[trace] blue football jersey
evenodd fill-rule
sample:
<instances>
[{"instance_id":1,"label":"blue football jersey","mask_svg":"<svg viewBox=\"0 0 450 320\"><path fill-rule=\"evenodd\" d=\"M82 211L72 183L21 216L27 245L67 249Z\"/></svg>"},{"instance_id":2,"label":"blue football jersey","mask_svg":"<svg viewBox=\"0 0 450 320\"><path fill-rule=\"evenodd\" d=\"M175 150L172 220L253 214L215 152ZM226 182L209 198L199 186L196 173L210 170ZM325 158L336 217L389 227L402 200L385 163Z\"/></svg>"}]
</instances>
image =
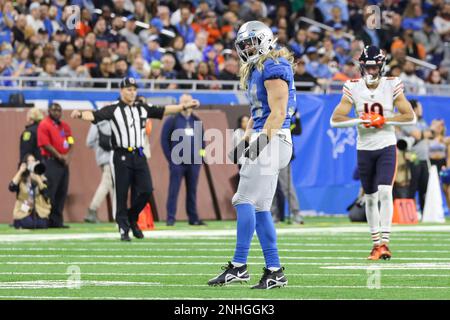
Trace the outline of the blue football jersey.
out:
<instances>
[{"instance_id":1,"label":"blue football jersey","mask_svg":"<svg viewBox=\"0 0 450 320\"><path fill-rule=\"evenodd\" d=\"M290 128L291 118L296 108L296 96L292 66L286 59L281 57L277 59L278 61L271 59L265 60L263 70L259 71L256 67L252 70L248 81L247 98L249 99L251 108L251 113L254 123L253 129L256 131L262 130L267 118L270 114L271 110L269 106L267 92L264 83L266 80L275 79L281 79L287 82L289 90L289 98L286 107L286 117L281 128L285 129Z\"/></svg>"}]
</instances>

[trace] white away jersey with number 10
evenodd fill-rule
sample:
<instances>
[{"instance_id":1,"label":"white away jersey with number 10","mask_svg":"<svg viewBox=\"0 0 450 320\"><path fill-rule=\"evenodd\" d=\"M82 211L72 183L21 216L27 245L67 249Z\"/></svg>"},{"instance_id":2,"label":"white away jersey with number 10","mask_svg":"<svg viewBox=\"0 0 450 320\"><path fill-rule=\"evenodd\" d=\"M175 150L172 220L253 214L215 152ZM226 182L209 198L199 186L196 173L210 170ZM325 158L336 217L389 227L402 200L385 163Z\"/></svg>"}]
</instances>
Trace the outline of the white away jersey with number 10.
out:
<instances>
[{"instance_id":1,"label":"white away jersey with number 10","mask_svg":"<svg viewBox=\"0 0 450 320\"><path fill-rule=\"evenodd\" d=\"M403 91L403 85L401 81L398 77L381 77L378 85L376 89L369 89L363 79L356 79L346 81L343 88L343 95L354 104L358 118L365 112L374 112L378 113L386 118L394 116L394 101ZM366 128L362 125L358 125L358 129L357 150L379 150L391 145L395 145L397 141L396 139L394 126L385 124L382 129L372 128Z\"/></svg>"}]
</instances>

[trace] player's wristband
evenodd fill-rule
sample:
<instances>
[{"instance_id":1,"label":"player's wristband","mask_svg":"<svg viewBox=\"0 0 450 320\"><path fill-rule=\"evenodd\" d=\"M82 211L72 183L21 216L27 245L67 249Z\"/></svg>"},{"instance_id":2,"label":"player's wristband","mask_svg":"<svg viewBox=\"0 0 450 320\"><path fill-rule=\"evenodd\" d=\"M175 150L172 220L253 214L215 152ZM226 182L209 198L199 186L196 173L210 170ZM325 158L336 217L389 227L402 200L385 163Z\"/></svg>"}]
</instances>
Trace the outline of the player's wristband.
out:
<instances>
[{"instance_id":1,"label":"player's wristband","mask_svg":"<svg viewBox=\"0 0 450 320\"><path fill-rule=\"evenodd\" d=\"M344 121L336 122L331 119L330 120L330 126L336 128L342 128L356 126L363 123L369 123L371 122L367 120L357 119L353 119Z\"/></svg>"}]
</instances>

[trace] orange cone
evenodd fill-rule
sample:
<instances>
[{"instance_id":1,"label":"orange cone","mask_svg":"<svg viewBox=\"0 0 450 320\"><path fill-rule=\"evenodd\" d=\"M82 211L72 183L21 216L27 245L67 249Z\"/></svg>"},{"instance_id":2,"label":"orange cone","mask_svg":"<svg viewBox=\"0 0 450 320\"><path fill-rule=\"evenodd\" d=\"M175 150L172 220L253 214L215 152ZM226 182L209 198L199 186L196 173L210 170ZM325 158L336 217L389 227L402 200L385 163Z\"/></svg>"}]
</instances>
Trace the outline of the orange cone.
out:
<instances>
[{"instance_id":1,"label":"orange cone","mask_svg":"<svg viewBox=\"0 0 450 320\"><path fill-rule=\"evenodd\" d=\"M150 204L148 202L146 205L139 215L138 221L138 225L141 230L153 230L154 228L154 222Z\"/></svg>"}]
</instances>

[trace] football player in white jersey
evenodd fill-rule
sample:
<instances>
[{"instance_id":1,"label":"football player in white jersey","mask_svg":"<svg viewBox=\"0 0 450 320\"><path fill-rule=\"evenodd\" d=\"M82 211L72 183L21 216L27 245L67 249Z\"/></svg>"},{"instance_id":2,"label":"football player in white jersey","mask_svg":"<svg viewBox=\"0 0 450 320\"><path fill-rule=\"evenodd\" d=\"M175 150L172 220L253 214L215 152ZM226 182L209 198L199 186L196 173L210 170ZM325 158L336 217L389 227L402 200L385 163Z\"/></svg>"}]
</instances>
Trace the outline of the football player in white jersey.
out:
<instances>
[{"instance_id":1,"label":"football player in white jersey","mask_svg":"<svg viewBox=\"0 0 450 320\"><path fill-rule=\"evenodd\" d=\"M365 202L366 214L373 242L373 248L368 258L369 260L390 259L392 255L388 247L393 213L393 206L392 187L396 172L397 160L395 125L410 125L416 123L416 118L410 104L403 93L403 84L399 78L382 76L385 63L385 56L382 50L375 46L366 46L359 59L362 78L348 81L344 84L343 95L330 120L330 125L337 128L342 127L357 126L358 134L357 146L358 168L362 185L365 193ZM354 105L357 117L353 118L348 116ZM398 113L393 112L396 106Z\"/></svg>"}]
</instances>

